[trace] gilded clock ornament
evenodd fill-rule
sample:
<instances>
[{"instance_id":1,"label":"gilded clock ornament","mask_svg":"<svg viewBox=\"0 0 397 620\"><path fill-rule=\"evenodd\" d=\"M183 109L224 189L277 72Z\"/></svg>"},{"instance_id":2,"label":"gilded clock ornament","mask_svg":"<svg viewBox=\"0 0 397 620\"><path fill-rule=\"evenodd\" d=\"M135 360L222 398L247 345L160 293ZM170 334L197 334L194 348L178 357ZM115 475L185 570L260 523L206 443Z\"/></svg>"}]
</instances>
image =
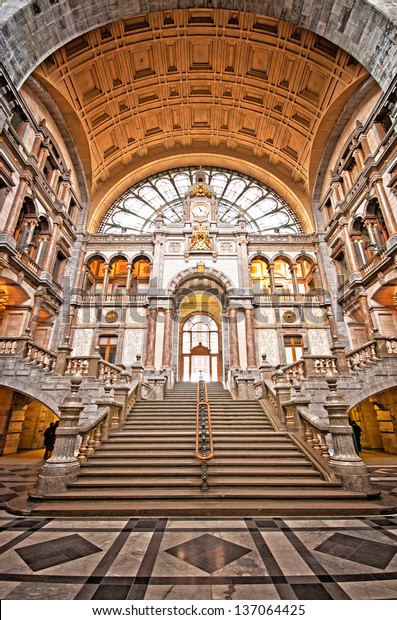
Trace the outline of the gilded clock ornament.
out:
<instances>
[{"instance_id":1,"label":"gilded clock ornament","mask_svg":"<svg viewBox=\"0 0 397 620\"><path fill-rule=\"evenodd\" d=\"M106 313L105 318L106 322L111 323L112 323L116 322L118 318L118 314L116 311L112 310Z\"/></svg>"},{"instance_id":2,"label":"gilded clock ornament","mask_svg":"<svg viewBox=\"0 0 397 620\"><path fill-rule=\"evenodd\" d=\"M208 233L208 227L202 224L198 224L194 226L193 237L190 243L190 250L201 251L207 250L211 250L211 240Z\"/></svg>"},{"instance_id":3,"label":"gilded clock ornament","mask_svg":"<svg viewBox=\"0 0 397 620\"><path fill-rule=\"evenodd\" d=\"M284 321L288 323L294 323L297 317L294 311L287 311L285 313L284 311L283 317Z\"/></svg>"}]
</instances>

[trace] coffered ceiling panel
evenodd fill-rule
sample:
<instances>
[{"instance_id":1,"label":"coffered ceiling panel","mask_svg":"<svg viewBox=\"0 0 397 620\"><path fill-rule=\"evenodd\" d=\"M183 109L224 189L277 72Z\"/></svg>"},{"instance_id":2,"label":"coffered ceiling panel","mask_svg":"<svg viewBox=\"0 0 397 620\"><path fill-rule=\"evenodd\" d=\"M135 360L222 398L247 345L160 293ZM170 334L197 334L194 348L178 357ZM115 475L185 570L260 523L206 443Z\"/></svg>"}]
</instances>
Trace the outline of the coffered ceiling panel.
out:
<instances>
[{"instance_id":1,"label":"coffered ceiling panel","mask_svg":"<svg viewBox=\"0 0 397 620\"><path fill-rule=\"evenodd\" d=\"M260 167L272 166L308 195L311 149L320 123L330 106L349 88L360 83L369 74L350 55L319 36L288 23L257 15L224 10L193 9L153 13L111 23L81 36L56 51L37 68L35 76L59 91L77 113L90 143L93 181L92 197L109 184L116 170L119 178L137 166L139 157L147 157L151 150L167 153L206 146L206 151L215 153L221 148L254 158Z\"/></svg>"}]
</instances>

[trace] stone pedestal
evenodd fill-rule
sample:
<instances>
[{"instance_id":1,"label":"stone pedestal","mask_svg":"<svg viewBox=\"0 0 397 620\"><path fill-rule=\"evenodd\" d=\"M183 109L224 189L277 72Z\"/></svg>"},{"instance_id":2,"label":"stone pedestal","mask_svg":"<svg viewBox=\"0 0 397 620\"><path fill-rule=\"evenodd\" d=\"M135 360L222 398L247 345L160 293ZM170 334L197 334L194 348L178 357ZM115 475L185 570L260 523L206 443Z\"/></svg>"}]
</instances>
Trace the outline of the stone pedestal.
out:
<instances>
[{"instance_id":1,"label":"stone pedestal","mask_svg":"<svg viewBox=\"0 0 397 620\"><path fill-rule=\"evenodd\" d=\"M280 421L284 424L286 424L286 416L283 404L291 400L291 384L287 380L283 371L281 369L276 372L276 383L274 387L274 390L276 393L279 406L279 415Z\"/></svg>"},{"instance_id":2,"label":"stone pedestal","mask_svg":"<svg viewBox=\"0 0 397 620\"><path fill-rule=\"evenodd\" d=\"M250 375L243 373L245 374L237 374L235 377L235 381L237 388L237 400L257 400L257 397L255 393L255 389L254 385L256 381L254 376Z\"/></svg>"},{"instance_id":3,"label":"stone pedestal","mask_svg":"<svg viewBox=\"0 0 397 620\"><path fill-rule=\"evenodd\" d=\"M147 400L161 401L164 400L166 381L166 377L163 375L153 375L145 378L149 386Z\"/></svg>"},{"instance_id":4,"label":"stone pedestal","mask_svg":"<svg viewBox=\"0 0 397 620\"><path fill-rule=\"evenodd\" d=\"M336 365L339 375L344 376L350 376L350 368L346 356L346 351L344 346L340 344L335 343L331 348L332 355L336 356Z\"/></svg>"},{"instance_id":5,"label":"stone pedestal","mask_svg":"<svg viewBox=\"0 0 397 620\"><path fill-rule=\"evenodd\" d=\"M60 345L57 349L57 357L54 368L54 374L60 376L64 375L67 368L68 363L68 359L70 356L72 351L72 347L68 344L63 344L65 345Z\"/></svg>"},{"instance_id":6,"label":"stone pedestal","mask_svg":"<svg viewBox=\"0 0 397 620\"><path fill-rule=\"evenodd\" d=\"M136 357L136 361L131 367L130 373L133 381L138 381L138 383L141 383L143 377L144 367L141 361L141 355L137 353Z\"/></svg>"},{"instance_id":7,"label":"stone pedestal","mask_svg":"<svg viewBox=\"0 0 397 620\"><path fill-rule=\"evenodd\" d=\"M37 491L39 495L44 497L50 494L62 492L66 490L67 484L77 479L80 467L79 462L75 454L76 439L79 433L79 422L81 411L85 408L78 393L82 379L81 375L77 374L71 378L71 393L67 396L59 407L61 413L58 428L56 432L56 440L53 455L42 467L38 478L37 487Z\"/></svg>"},{"instance_id":8,"label":"stone pedestal","mask_svg":"<svg viewBox=\"0 0 397 620\"><path fill-rule=\"evenodd\" d=\"M128 395L130 390L130 388L127 382L127 373L123 370L118 376L117 381L113 385L114 400L118 403L122 405L122 408L124 408L127 402Z\"/></svg>"},{"instance_id":9,"label":"stone pedestal","mask_svg":"<svg viewBox=\"0 0 397 620\"><path fill-rule=\"evenodd\" d=\"M341 481L344 488L348 490L367 493L375 495L376 491L371 484L367 467L360 457L357 454L354 447L352 435L352 429L349 423L348 412L348 407L343 396L338 394L337 389L337 381L336 376L330 372L326 374L326 379L330 392L326 399L325 407L328 412L329 420L329 431L332 437L334 449L334 455L329 459L329 464L337 477Z\"/></svg>"}]
</instances>

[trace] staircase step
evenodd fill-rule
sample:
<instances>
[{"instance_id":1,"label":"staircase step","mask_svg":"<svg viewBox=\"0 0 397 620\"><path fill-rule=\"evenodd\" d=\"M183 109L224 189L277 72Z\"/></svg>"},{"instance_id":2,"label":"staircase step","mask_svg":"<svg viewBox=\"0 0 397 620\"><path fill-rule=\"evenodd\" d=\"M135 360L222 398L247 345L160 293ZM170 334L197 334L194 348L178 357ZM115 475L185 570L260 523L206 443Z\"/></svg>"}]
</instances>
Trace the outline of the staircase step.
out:
<instances>
[{"instance_id":1,"label":"staircase step","mask_svg":"<svg viewBox=\"0 0 397 620\"><path fill-rule=\"evenodd\" d=\"M187 476L196 475L200 470L200 464L196 459L195 462L184 465L174 466L169 466L169 462L156 465L150 462L150 466L143 466L139 463L135 466L116 466L108 464L95 463L95 466L85 465L82 467L81 476L98 476L125 477L137 475L144 476ZM295 467L292 471L288 468L264 467L257 465L256 467L248 466L240 468L236 468L233 464L222 466L218 464L211 463L209 467L209 475L214 476L223 475L226 471L228 475L241 476L267 476L275 477L279 476L296 477L300 476L311 477L320 477L319 473L309 467Z\"/></svg>"},{"instance_id":2,"label":"staircase step","mask_svg":"<svg viewBox=\"0 0 397 620\"><path fill-rule=\"evenodd\" d=\"M71 501L66 498L59 500L55 497L52 501L46 501L32 510L32 516L65 516L72 517L95 516L129 516L133 515L143 517L218 517L235 516L248 517L253 516L270 517L274 516L283 517L290 516L317 517L332 516L367 516L379 514L379 507L366 501L354 499L328 499L326 503L321 499L279 499L261 500L244 498L243 500L224 498L221 503L218 499L210 500L204 491L203 497L199 499L186 501L164 499L160 502L156 500L149 500L119 499L116 505L114 501L82 498L78 501Z\"/></svg>"},{"instance_id":3,"label":"staircase step","mask_svg":"<svg viewBox=\"0 0 397 620\"><path fill-rule=\"evenodd\" d=\"M95 467L100 466L116 466L126 467L135 465L140 466L152 466L150 465L166 466L170 466L170 459L167 455L162 457L157 455L149 458L147 452L140 457L132 453L126 456L120 457L120 452L115 452L115 457L108 454L95 453L90 459L88 463L95 463ZM293 457L284 458L281 464L279 457L273 458L251 457L244 459L244 463L240 463L238 467L260 466L262 465L268 467L291 466L295 469L297 466L310 468L313 466L304 459L303 455L298 453ZM177 455L172 457L172 464L177 464L181 467L194 464L197 466L197 460L191 452L188 457L185 457ZM221 466L235 466L235 457L223 458L218 456L210 466ZM90 466L84 464L84 468Z\"/></svg>"},{"instance_id":4,"label":"staircase step","mask_svg":"<svg viewBox=\"0 0 397 620\"><path fill-rule=\"evenodd\" d=\"M314 488L304 488L300 486L296 488L275 488L271 486L258 488L254 490L244 487L235 488L226 486L210 487L205 493L201 489L199 478L196 487L192 489L186 488L153 487L149 488L96 488L92 490L81 488L69 487L66 492L47 496L51 499L59 500L64 499L68 500L89 498L105 499L116 501L123 499L155 499L159 500L168 499L194 499L201 498L205 501L211 498L240 498L276 499L280 500L293 499L340 499L347 498L366 499L365 493L359 493L347 492L339 488L328 488L327 483L322 487L318 485Z\"/></svg>"},{"instance_id":5,"label":"staircase step","mask_svg":"<svg viewBox=\"0 0 397 620\"><path fill-rule=\"evenodd\" d=\"M84 475L68 486L71 490L83 488L92 489L113 489L116 493L122 488L134 490L141 487L142 489L165 488L174 490L180 488L186 490L192 487L201 486L200 468L198 465L196 475L182 478L174 477L145 476L119 477L116 482L111 478ZM248 487L255 487L254 494L258 493L263 489L275 486L280 487L288 487L288 493L295 487L306 489L306 487L314 487L320 489L324 486L328 489L341 487L338 482L332 483L316 479L299 477L285 479L257 476L227 476L227 487L225 487L225 478L210 474L210 488L215 491L217 488L228 489L227 493L235 487L241 487L240 491L245 493Z\"/></svg>"}]
</instances>

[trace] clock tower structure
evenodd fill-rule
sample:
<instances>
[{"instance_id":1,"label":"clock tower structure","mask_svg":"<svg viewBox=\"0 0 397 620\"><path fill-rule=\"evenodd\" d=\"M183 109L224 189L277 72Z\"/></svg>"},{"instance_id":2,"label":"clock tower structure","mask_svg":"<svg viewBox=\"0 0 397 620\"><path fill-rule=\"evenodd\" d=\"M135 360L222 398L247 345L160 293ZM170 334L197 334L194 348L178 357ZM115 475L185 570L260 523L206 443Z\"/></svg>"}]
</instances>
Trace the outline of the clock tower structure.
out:
<instances>
[{"instance_id":1,"label":"clock tower structure","mask_svg":"<svg viewBox=\"0 0 397 620\"><path fill-rule=\"evenodd\" d=\"M206 174L201 170L195 174L195 183L186 195L186 204L185 221L191 223L205 224L216 223L216 205L217 203L215 194L207 182Z\"/></svg>"}]
</instances>

